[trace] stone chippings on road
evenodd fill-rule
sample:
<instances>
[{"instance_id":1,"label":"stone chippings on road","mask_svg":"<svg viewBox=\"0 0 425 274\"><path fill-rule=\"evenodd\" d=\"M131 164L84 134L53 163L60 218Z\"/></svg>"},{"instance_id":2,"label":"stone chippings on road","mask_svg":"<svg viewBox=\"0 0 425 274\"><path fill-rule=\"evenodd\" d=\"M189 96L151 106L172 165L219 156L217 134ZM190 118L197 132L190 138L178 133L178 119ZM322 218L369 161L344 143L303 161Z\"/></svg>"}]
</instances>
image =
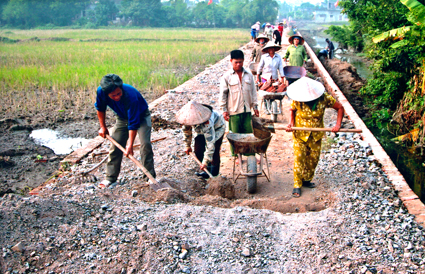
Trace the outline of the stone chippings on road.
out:
<instances>
[{"instance_id":1,"label":"stone chippings on road","mask_svg":"<svg viewBox=\"0 0 425 274\"><path fill-rule=\"evenodd\" d=\"M291 214L283 214L267 210L259 210L242 207L227 209L208 206L194 206L189 203L142 202L137 187L142 181L139 171L130 162L125 161L119 183L106 189L98 189L96 182L76 182L74 174L88 166L88 159L41 191L40 196L23 197L9 193L0 199L0 245L2 249L0 263L1 273L396 273L425 273L424 231L407 211L371 153L370 147L356 134L345 134L329 135L316 173L319 184L327 184L336 197L332 207L318 212ZM154 130L153 139L167 135L167 140L154 144L155 159L159 177L169 175L183 194L180 201L193 199L184 193L191 191L178 184L184 180L194 180L199 183L199 192L203 191L206 185L192 176L194 165L188 157L182 153L181 129ZM228 67L228 59L210 68L187 84L183 93L171 93L152 113L166 119L172 119L176 109L195 96L200 102L216 105L219 78ZM208 88L208 92L196 88Z\"/></svg>"}]
</instances>

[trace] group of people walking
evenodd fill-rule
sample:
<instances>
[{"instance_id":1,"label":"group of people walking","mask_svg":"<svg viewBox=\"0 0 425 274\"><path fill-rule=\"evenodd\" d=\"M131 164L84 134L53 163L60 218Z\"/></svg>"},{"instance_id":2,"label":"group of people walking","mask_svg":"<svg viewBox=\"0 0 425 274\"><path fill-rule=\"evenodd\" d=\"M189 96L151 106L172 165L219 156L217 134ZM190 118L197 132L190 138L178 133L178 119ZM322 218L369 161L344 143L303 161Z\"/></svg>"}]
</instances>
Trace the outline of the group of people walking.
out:
<instances>
[{"instance_id":1,"label":"group of people walking","mask_svg":"<svg viewBox=\"0 0 425 274\"><path fill-rule=\"evenodd\" d=\"M283 72L283 62L289 59L290 65L303 66L307 60L307 54L303 46L304 40L301 36L297 35L288 38L291 45L286 52L283 59L276 51L280 50L282 46L275 44L267 35L261 34L255 37L257 44L252 53L251 60L258 63L256 80L251 72L243 67L245 58L242 50L233 50L230 54L231 69L222 76L220 81L219 110L214 110L211 106L192 101L183 106L176 114L176 119L183 127L185 150L187 154L193 152L201 163L200 170L196 175L205 178L210 178L205 169L215 177L220 173L220 152L227 121L229 131L236 133L252 133L252 115L259 117L256 83L271 80L285 83L285 76ZM119 75L109 74L102 78L98 88L95 106L100 125L99 135L105 138L109 134L122 146L127 148L124 153L113 145L111 146L106 171L106 179L99 185L106 187L115 182L119 175L123 155L132 155L134 142L138 134L140 142L140 152L141 164L156 178L151 140L151 118L147 102L137 89L123 82ZM339 130L344 112L341 104L337 102L334 98L326 93L322 84L304 76L288 87L287 94L289 98L293 100L291 104L290 121L287 127L288 132L293 132L294 144L294 188L292 193L294 197L301 197L301 187L316 187L312 181L320 154L321 141L323 133L305 131L292 131L292 127L323 127L324 109L331 107L338 111L337 123L333 129L334 133ZM106 113L107 106L116 113L116 122L110 133L106 125ZM235 156L231 146L231 154ZM193 139L193 130L196 134ZM192 140L194 144L192 151Z\"/></svg>"}]
</instances>

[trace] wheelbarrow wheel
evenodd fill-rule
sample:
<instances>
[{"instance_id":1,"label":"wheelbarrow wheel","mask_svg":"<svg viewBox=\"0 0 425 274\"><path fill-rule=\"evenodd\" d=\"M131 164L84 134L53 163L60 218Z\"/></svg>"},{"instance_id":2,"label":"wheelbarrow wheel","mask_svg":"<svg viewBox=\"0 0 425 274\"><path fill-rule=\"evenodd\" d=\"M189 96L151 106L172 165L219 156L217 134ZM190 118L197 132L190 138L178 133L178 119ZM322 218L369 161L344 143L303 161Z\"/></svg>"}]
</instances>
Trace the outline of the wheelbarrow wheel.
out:
<instances>
[{"instance_id":1,"label":"wheelbarrow wheel","mask_svg":"<svg viewBox=\"0 0 425 274\"><path fill-rule=\"evenodd\" d=\"M278 104L276 100L273 100L271 103L272 117L271 117L273 122L277 122L278 118L278 112L279 114L278 108Z\"/></svg>"},{"instance_id":2,"label":"wheelbarrow wheel","mask_svg":"<svg viewBox=\"0 0 425 274\"><path fill-rule=\"evenodd\" d=\"M247 192L251 194L255 193L257 188L257 176L247 176ZM257 163L255 155L251 155L253 156L248 156L247 165L248 173L256 173L257 171Z\"/></svg>"}]
</instances>

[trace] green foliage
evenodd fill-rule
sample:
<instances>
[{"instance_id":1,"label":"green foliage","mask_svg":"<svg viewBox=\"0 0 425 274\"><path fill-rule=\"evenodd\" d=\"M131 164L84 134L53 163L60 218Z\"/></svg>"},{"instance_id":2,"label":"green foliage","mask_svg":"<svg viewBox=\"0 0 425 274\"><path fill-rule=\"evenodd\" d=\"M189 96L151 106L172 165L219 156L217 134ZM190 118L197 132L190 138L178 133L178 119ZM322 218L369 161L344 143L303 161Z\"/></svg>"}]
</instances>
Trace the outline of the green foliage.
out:
<instances>
[{"instance_id":1,"label":"green foliage","mask_svg":"<svg viewBox=\"0 0 425 274\"><path fill-rule=\"evenodd\" d=\"M190 24L191 14L189 9L188 8L186 3L182 0L172 0L168 2L168 5L163 5L163 10L165 11L168 24L169 27L180 27L187 26Z\"/></svg>"},{"instance_id":2,"label":"green foliage","mask_svg":"<svg viewBox=\"0 0 425 274\"><path fill-rule=\"evenodd\" d=\"M104 26L108 25L108 22L115 19L115 17L118 13L118 8L116 7L114 2L110 0L99 0L96 4L95 9L95 13L96 23L99 25Z\"/></svg>"},{"instance_id":3,"label":"green foliage","mask_svg":"<svg viewBox=\"0 0 425 274\"><path fill-rule=\"evenodd\" d=\"M325 33L330 35L334 41L338 42L342 47L347 49L349 47L354 49L357 51L361 51L364 47L363 37L358 33L355 32L354 27L353 25L349 25L337 26L332 25L328 29L324 31Z\"/></svg>"},{"instance_id":4,"label":"green foliage","mask_svg":"<svg viewBox=\"0 0 425 274\"><path fill-rule=\"evenodd\" d=\"M403 73L391 71L386 73L380 71L376 71L371 79L368 80L368 84L363 87L360 92L369 104L372 105L372 109L375 110L384 108L393 110L397 107L398 101L402 98L404 91L407 87L407 82L403 79L404 75Z\"/></svg>"},{"instance_id":5,"label":"green foliage","mask_svg":"<svg viewBox=\"0 0 425 274\"><path fill-rule=\"evenodd\" d=\"M164 14L161 10L162 6L160 0L123 0L121 4L121 14L131 19L133 25L146 27L149 26L156 27L162 27L165 20Z\"/></svg>"},{"instance_id":6,"label":"green foliage","mask_svg":"<svg viewBox=\"0 0 425 274\"><path fill-rule=\"evenodd\" d=\"M425 12L424 0L376 0L372 1L362 0L340 0L339 4L350 19L350 28L363 39L367 56L374 61L372 66L373 76L361 90L361 94L370 110L371 117L367 120L369 124L381 128L392 116L394 112L402 113L410 109L415 110L423 101L419 92L412 92L411 98L406 97L410 90L418 88L411 84L413 78L420 74L420 69L425 58L425 42L423 38L425 34L424 24Z\"/></svg>"},{"instance_id":7,"label":"green foliage","mask_svg":"<svg viewBox=\"0 0 425 274\"><path fill-rule=\"evenodd\" d=\"M84 8L88 1L85 1L52 0L51 0L9 0L8 3L3 6L2 14L2 18L5 23L13 26L25 28L31 28L42 25L51 24L58 26L62 26L69 25L74 17Z\"/></svg>"}]
</instances>

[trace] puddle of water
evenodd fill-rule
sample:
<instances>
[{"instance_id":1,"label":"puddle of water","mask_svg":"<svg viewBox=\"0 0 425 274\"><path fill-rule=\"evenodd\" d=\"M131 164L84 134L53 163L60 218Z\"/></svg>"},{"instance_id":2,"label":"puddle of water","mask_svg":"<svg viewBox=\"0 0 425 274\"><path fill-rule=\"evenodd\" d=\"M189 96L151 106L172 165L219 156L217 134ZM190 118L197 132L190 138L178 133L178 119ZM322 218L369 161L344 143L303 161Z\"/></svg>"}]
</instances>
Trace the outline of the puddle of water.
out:
<instances>
[{"instance_id":1,"label":"puddle of water","mask_svg":"<svg viewBox=\"0 0 425 274\"><path fill-rule=\"evenodd\" d=\"M316 42L315 46L314 44L313 47L313 48L317 48L324 49L327 47L327 42L325 41L326 37L314 36L313 38ZM335 49L338 48L339 44L337 42L333 41L332 41L334 45Z\"/></svg>"},{"instance_id":2,"label":"puddle of water","mask_svg":"<svg viewBox=\"0 0 425 274\"><path fill-rule=\"evenodd\" d=\"M357 74L364 79L370 79L373 73L369 70L368 65L367 65L360 60L354 58L350 58L349 54L347 56L343 54L343 55L336 53L335 56L336 59L346 58L348 63L351 63L357 70ZM318 49L325 49L327 46L326 40L325 42L326 37L316 36L313 37L316 42L316 43L313 47L313 48ZM338 43L333 41L335 48L338 48Z\"/></svg>"},{"instance_id":3,"label":"puddle of water","mask_svg":"<svg viewBox=\"0 0 425 274\"><path fill-rule=\"evenodd\" d=\"M358 75L364 79L369 79L372 77L373 73L368 67L368 65L363 62L359 60L355 60L350 58L346 61L350 63L356 68Z\"/></svg>"},{"instance_id":4,"label":"puddle of water","mask_svg":"<svg viewBox=\"0 0 425 274\"><path fill-rule=\"evenodd\" d=\"M407 182L412 190L418 195L422 202L425 202L425 167L421 164L425 162L425 156L419 156L408 152L407 148L402 145L396 144L391 140L394 136L386 131L381 131L375 128L371 128L372 133L376 136L378 140Z\"/></svg>"},{"instance_id":5,"label":"puddle of water","mask_svg":"<svg viewBox=\"0 0 425 274\"><path fill-rule=\"evenodd\" d=\"M40 129L38 130L34 130L30 135L31 138L33 138L36 144L45 146L53 150L56 155L65 155L70 153L77 149L86 145L90 140L82 138L69 138L60 136L58 132L50 129Z\"/></svg>"}]
</instances>

